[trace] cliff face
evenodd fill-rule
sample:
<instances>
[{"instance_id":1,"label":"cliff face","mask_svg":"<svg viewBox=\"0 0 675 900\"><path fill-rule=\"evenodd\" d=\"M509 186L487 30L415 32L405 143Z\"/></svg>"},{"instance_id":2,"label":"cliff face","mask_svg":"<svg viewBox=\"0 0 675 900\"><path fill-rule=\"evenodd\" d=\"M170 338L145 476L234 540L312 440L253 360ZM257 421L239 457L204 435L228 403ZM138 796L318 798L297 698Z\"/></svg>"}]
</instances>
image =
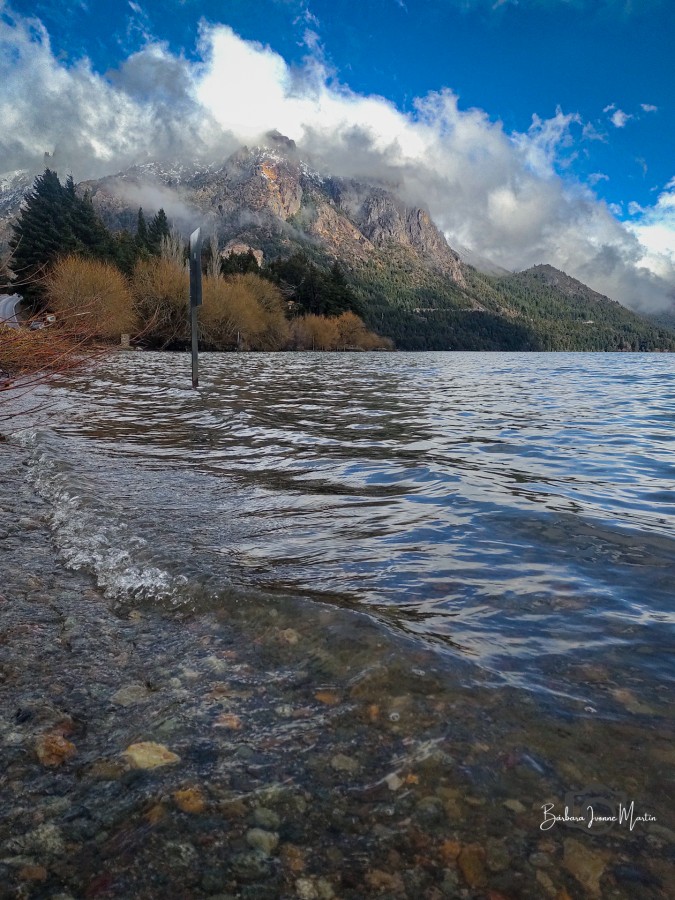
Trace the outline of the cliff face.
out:
<instances>
[{"instance_id":1,"label":"cliff face","mask_svg":"<svg viewBox=\"0 0 675 900\"><path fill-rule=\"evenodd\" d=\"M444 237L423 208L407 206L392 193L381 188L369 186L352 180L330 179L326 186L328 195L342 212L354 222L364 236L376 247L395 245L412 249L422 255L432 268L450 278L458 284L464 284L461 261L458 256L448 245Z\"/></svg>"},{"instance_id":2,"label":"cliff face","mask_svg":"<svg viewBox=\"0 0 675 900\"><path fill-rule=\"evenodd\" d=\"M78 189L90 191L94 205L110 228L134 228L139 205L149 216L162 206L171 220L186 232L198 222L217 234L221 246L236 239L251 245L256 231L263 235L276 235L278 244L308 241L327 253L349 264L365 261L382 248L402 248L421 264L462 286L465 282L461 262L424 209L407 205L391 191L351 179L323 177L300 160L294 147L241 149L219 165L195 167L149 163L103 179L82 183Z\"/></svg>"}]
</instances>

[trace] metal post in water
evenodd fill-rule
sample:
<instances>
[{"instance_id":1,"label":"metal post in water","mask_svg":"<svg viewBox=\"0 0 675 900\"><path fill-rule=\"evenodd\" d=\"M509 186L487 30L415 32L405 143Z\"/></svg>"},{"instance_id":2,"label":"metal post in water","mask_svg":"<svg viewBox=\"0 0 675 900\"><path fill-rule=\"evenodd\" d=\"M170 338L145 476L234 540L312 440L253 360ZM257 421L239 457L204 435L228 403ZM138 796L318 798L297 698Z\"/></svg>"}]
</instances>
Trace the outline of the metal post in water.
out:
<instances>
[{"instance_id":1,"label":"metal post in water","mask_svg":"<svg viewBox=\"0 0 675 900\"><path fill-rule=\"evenodd\" d=\"M191 235L189 244L190 298L190 312L192 359L192 388L198 388L198 324L197 309L202 303L201 242L201 229L197 228Z\"/></svg>"}]
</instances>

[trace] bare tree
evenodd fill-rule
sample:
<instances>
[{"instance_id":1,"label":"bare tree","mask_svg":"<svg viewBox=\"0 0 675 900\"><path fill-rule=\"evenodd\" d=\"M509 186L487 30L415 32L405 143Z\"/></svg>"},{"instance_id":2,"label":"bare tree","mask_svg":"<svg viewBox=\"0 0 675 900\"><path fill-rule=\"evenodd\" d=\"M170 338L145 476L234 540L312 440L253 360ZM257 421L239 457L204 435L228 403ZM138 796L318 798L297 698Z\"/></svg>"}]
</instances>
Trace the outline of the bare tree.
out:
<instances>
[{"instance_id":1,"label":"bare tree","mask_svg":"<svg viewBox=\"0 0 675 900\"><path fill-rule=\"evenodd\" d=\"M206 271L206 276L216 279L221 276L221 261L218 249L218 242L216 237L213 233L209 238L208 247L208 261Z\"/></svg>"},{"instance_id":2,"label":"bare tree","mask_svg":"<svg viewBox=\"0 0 675 900\"><path fill-rule=\"evenodd\" d=\"M176 229L172 229L169 235L161 237L160 252L161 258L169 261L181 266L187 266L186 253L185 255L186 246L185 242L180 234Z\"/></svg>"}]
</instances>

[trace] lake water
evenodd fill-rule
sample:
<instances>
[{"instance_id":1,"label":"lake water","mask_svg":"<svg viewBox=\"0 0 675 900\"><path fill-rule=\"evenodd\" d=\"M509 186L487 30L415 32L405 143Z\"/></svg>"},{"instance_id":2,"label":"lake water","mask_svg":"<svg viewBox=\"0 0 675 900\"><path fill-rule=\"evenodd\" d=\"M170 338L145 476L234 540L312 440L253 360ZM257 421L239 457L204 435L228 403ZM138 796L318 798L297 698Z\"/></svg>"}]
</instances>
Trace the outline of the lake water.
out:
<instances>
[{"instance_id":1,"label":"lake water","mask_svg":"<svg viewBox=\"0 0 675 900\"><path fill-rule=\"evenodd\" d=\"M667 771L672 762L675 596L675 357L663 354L203 354L198 392L191 390L186 356L126 353L90 372L43 389L39 425L17 416L11 443L24 457L25 483L43 502L50 538L61 565L90 577L120 621L141 617L158 645L177 646L182 629L237 655L264 684L302 673L335 783L307 766L287 776L315 797L317 782L334 793L381 784L393 811L377 826L399 835L411 816L452 846L431 877L409 883L390 863L369 864L369 889L344 856L363 842L355 832L345 843L335 895L455 896L489 887L503 896L667 896L671 883L665 873L674 835ZM610 804L622 797L659 821L588 834L561 823L544 832L539 826L546 797L563 813L564 798L590 790ZM250 725L242 730L252 752L290 728L293 688L280 699L235 697L225 711ZM206 685L209 653L183 648L184 655L156 676L177 688L184 670ZM310 869L303 886L269 896L324 896ZM500 867L494 841L507 843L515 839L507 864ZM189 723L183 721L174 740L189 740ZM270 874L249 881L259 893Z\"/></svg>"}]
</instances>

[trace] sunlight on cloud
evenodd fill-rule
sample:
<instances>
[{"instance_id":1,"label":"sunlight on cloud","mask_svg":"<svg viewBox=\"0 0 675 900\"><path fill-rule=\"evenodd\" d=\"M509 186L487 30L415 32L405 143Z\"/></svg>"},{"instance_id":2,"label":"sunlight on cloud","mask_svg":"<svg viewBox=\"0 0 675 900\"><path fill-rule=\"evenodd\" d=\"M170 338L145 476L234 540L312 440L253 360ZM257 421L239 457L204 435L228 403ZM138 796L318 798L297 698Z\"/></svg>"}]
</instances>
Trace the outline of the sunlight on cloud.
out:
<instances>
[{"instance_id":1,"label":"sunlight on cloud","mask_svg":"<svg viewBox=\"0 0 675 900\"><path fill-rule=\"evenodd\" d=\"M639 263L664 279L672 279L675 272L675 177L667 184L653 207L645 209L636 204L632 204L632 213L640 217L629 226L638 239L645 252Z\"/></svg>"}]
</instances>

